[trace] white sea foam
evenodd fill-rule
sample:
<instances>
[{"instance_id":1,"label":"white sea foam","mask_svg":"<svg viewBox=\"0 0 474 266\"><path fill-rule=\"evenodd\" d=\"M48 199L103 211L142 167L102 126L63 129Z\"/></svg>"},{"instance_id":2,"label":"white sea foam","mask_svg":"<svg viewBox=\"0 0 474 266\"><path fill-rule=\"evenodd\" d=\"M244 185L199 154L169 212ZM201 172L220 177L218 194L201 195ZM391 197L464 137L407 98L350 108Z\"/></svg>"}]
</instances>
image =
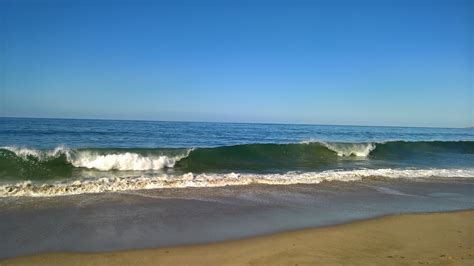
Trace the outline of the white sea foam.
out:
<instances>
[{"instance_id":1,"label":"white sea foam","mask_svg":"<svg viewBox=\"0 0 474 266\"><path fill-rule=\"evenodd\" d=\"M111 154L107 154L103 155L92 152L79 152L75 157L68 160L76 167L81 167L105 171L110 170L157 170L174 166L176 162L186 156L179 156L171 157L163 155L157 156L149 155L145 156L135 153L125 152L127 153Z\"/></svg>"},{"instance_id":2,"label":"white sea foam","mask_svg":"<svg viewBox=\"0 0 474 266\"><path fill-rule=\"evenodd\" d=\"M8 150L14 153L19 157L23 158L24 159L28 159L28 157L34 157L38 159L39 160L48 160L48 159L56 157L62 154L70 155L71 151L68 147L64 146L61 145L52 150L40 150L21 147L12 146L8 146L0 147L0 149L3 149Z\"/></svg>"},{"instance_id":3,"label":"white sea foam","mask_svg":"<svg viewBox=\"0 0 474 266\"><path fill-rule=\"evenodd\" d=\"M312 140L307 140L299 143L304 144L319 143L335 153L341 157L349 156L366 157L370 154L370 152L376 149L376 143L362 143L364 142L359 143L329 142L320 141Z\"/></svg>"},{"instance_id":4,"label":"white sea foam","mask_svg":"<svg viewBox=\"0 0 474 266\"><path fill-rule=\"evenodd\" d=\"M5 149L15 153L19 157L26 159L30 157L34 157L39 160L43 161L55 158L61 155L65 155L67 161L76 167L81 167L91 169L95 169L103 171L112 170L156 170L173 167L177 161L188 156L192 149L187 150L187 152L181 155L172 156L160 155L143 155L136 153L130 152L102 154L96 151L78 150L73 150L63 146L56 147L54 150L40 150L10 146L5 147L1 147L1 149Z\"/></svg>"},{"instance_id":5,"label":"white sea foam","mask_svg":"<svg viewBox=\"0 0 474 266\"><path fill-rule=\"evenodd\" d=\"M337 153L338 156L348 156L367 157L370 153L372 151L376 148L376 144L372 143L332 143L320 142L329 149Z\"/></svg>"},{"instance_id":6,"label":"white sea foam","mask_svg":"<svg viewBox=\"0 0 474 266\"><path fill-rule=\"evenodd\" d=\"M237 173L221 174L196 174L190 173L177 176L165 174L151 177L142 176L132 177L118 177L56 182L47 184L43 183L36 183L29 181L0 185L0 197L13 197L17 196L40 197L49 197L53 196L120 191L127 191L149 189L182 188L189 187L216 187L238 185L261 184L283 185L300 184L316 184L325 181L355 181L370 177L397 178L404 178L411 179L436 177L447 178L474 178L474 168L468 169L368 169L346 170L332 170L320 172L312 172L304 173L290 172L283 174L241 174Z\"/></svg>"},{"instance_id":7,"label":"white sea foam","mask_svg":"<svg viewBox=\"0 0 474 266\"><path fill-rule=\"evenodd\" d=\"M370 142L366 143L362 142L358 143L331 142L321 141L313 140L306 140L299 143L304 144L318 143L324 146L330 150L336 153L338 156L343 157L347 156L366 157L370 154L370 152L376 149L376 143L372 143Z\"/></svg>"}]
</instances>

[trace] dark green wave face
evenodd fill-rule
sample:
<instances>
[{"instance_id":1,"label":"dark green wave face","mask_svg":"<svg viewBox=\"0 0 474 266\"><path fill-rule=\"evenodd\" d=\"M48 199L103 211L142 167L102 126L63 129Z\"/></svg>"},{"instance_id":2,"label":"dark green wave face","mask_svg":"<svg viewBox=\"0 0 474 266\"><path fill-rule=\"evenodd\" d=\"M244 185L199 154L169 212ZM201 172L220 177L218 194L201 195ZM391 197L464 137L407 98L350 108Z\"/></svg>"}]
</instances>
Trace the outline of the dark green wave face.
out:
<instances>
[{"instance_id":1,"label":"dark green wave face","mask_svg":"<svg viewBox=\"0 0 474 266\"><path fill-rule=\"evenodd\" d=\"M415 142L396 141L377 144L377 148L369 154L369 159L376 160L381 160L396 163L415 166L434 167L446 167L450 168L461 167L474 167L474 141L457 141L453 142L431 141Z\"/></svg>"},{"instance_id":2,"label":"dark green wave face","mask_svg":"<svg viewBox=\"0 0 474 266\"><path fill-rule=\"evenodd\" d=\"M474 154L474 141L452 141L448 142L440 141L424 141L416 142L398 141L389 142L381 143L377 144L377 149L370 155L375 156L395 156L402 157L407 155L424 154Z\"/></svg>"},{"instance_id":3,"label":"dark green wave face","mask_svg":"<svg viewBox=\"0 0 474 266\"><path fill-rule=\"evenodd\" d=\"M309 171L319 171L336 169L379 168L474 168L474 141L444 142L437 141L413 142L395 141L383 143L333 143L279 144L251 144L211 148L183 149L128 149L124 148L76 149L59 148L55 150L33 150L3 147L0 151L0 180L14 179L18 180L53 179L96 176L115 176L128 174L178 173L188 173L253 172L257 173L268 172Z\"/></svg>"},{"instance_id":4,"label":"dark green wave face","mask_svg":"<svg viewBox=\"0 0 474 266\"><path fill-rule=\"evenodd\" d=\"M252 170L257 171L261 170L284 169L318 169L335 163L340 159L335 153L319 143L313 143L309 144L255 144L231 146L214 148L203 148L195 150L187 157L181 160L177 163L176 167L185 171L198 172L230 170Z\"/></svg>"},{"instance_id":5,"label":"dark green wave face","mask_svg":"<svg viewBox=\"0 0 474 266\"><path fill-rule=\"evenodd\" d=\"M65 154L61 154L47 159L43 159L33 155L27 156L19 156L10 150L0 149L0 179L48 179L63 178L71 176L74 166L68 162Z\"/></svg>"}]
</instances>

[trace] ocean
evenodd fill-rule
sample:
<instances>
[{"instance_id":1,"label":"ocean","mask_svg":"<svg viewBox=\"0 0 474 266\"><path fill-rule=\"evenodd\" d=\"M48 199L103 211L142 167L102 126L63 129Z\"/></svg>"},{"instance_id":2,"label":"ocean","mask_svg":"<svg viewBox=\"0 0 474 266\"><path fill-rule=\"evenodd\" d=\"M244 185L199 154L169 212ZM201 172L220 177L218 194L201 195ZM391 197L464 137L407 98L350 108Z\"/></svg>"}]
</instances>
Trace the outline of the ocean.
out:
<instances>
[{"instance_id":1,"label":"ocean","mask_svg":"<svg viewBox=\"0 0 474 266\"><path fill-rule=\"evenodd\" d=\"M312 184L328 181L354 181L369 178L403 178L407 179L446 178L474 178L474 129L346 126L315 125L220 123L140 121L52 119L0 118L0 197L30 196L34 197L164 188L189 187L209 187L233 185L266 184L286 185L293 184Z\"/></svg>"},{"instance_id":2,"label":"ocean","mask_svg":"<svg viewBox=\"0 0 474 266\"><path fill-rule=\"evenodd\" d=\"M260 124L92 120L0 118L0 239L0 259L37 253L66 251L89 252L147 248L215 242L310 227L332 225L392 214L468 210L474 209L474 131L469 129Z\"/></svg>"}]
</instances>

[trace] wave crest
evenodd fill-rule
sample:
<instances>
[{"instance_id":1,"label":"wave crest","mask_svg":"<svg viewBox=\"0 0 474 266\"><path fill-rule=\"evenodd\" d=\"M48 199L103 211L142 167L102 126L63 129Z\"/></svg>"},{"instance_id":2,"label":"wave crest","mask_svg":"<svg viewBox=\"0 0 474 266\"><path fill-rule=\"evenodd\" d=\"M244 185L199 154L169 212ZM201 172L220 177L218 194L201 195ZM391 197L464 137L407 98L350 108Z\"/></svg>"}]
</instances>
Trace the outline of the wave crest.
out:
<instances>
[{"instance_id":1,"label":"wave crest","mask_svg":"<svg viewBox=\"0 0 474 266\"><path fill-rule=\"evenodd\" d=\"M370 153L372 151L376 149L376 144L374 143L332 143L320 142L329 149L335 152L336 152L337 155L342 157L346 156L367 157Z\"/></svg>"},{"instance_id":2,"label":"wave crest","mask_svg":"<svg viewBox=\"0 0 474 266\"><path fill-rule=\"evenodd\" d=\"M269 143L261 144L248 144L190 149L152 148L103 148L71 149L64 146L60 146L52 150L42 150L12 147L6 147L0 148L0 179L8 178L25 180L30 179L66 178L70 177L75 168L94 169L102 171L114 170L123 171L152 171L170 168L175 168L183 172L195 172L199 173L214 172L247 171L313 171L321 169L333 169L345 164L349 167L362 162L350 159L365 158L364 163L369 167L373 160L390 167L393 163L406 166L428 165L439 167L457 167L470 166L474 153L474 141L445 142L433 141L408 142L403 141L353 143L328 142L311 142L276 144ZM346 157L343 161L338 157Z\"/></svg>"},{"instance_id":3,"label":"wave crest","mask_svg":"<svg viewBox=\"0 0 474 266\"><path fill-rule=\"evenodd\" d=\"M0 149L8 150L8 151L12 152L17 156L21 158L26 160L30 158L33 158L40 161L46 161L52 158L56 158L61 155L71 156L70 155L72 150L65 146L61 145L52 150L42 150L26 148L13 146L9 146L1 147Z\"/></svg>"},{"instance_id":4,"label":"wave crest","mask_svg":"<svg viewBox=\"0 0 474 266\"><path fill-rule=\"evenodd\" d=\"M71 164L72 166L98 170L102 171L115 170L128 171L159 170L165 168L173 167L177 161L189 155L190 149L189 149L183 154L173 156L169 155L156 155L150 154L144 155L133 152L113 152L104 154L96 151L82 150L74 150L64 146L57 147L53 150L41 150L8 146L0 149L8 150L24 160L28 160L32 159L41 162L45 162L59 157L64 155L67 163Z\"/></svg>"},{"instance_id":5,"label":"wave crest","mask_svg":"<svg viewBox=\"0 0 474 266\"><path fill-rule=\"evenodd\" d=\"M159 170L165 168L169 168L174 166L176 162L186 156L180 156L170 157L162 155L160 156L143 156L139 154L127 152L120 154L108 154L102 155L89 152L81 152L70 161L75 167L82 167L91 169L95 169L103 171L114 170L131 170L135 171L146 170Z\"/></svg>"}]
</instances>

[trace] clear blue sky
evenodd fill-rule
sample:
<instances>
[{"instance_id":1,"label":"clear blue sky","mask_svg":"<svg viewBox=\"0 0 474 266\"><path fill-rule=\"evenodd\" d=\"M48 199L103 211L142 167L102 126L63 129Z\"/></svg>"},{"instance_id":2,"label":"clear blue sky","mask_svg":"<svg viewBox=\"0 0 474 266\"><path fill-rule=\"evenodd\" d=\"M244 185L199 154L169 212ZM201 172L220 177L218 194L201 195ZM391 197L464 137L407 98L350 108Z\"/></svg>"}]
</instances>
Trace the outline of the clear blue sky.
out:
<instances>
[{"instance_id":1,"label":"clear blue sky","mask_svg":"<svg viewBox=\"0 0 474 266\"><path fill-rule=\"evenodd\" d=\"M473 59L474 49L474 1L349 1L142 1L84 1L0 0L0 98L0 116L215 121L342 124L464 127L474 125Z\"/></svg>"}]
</instances>

